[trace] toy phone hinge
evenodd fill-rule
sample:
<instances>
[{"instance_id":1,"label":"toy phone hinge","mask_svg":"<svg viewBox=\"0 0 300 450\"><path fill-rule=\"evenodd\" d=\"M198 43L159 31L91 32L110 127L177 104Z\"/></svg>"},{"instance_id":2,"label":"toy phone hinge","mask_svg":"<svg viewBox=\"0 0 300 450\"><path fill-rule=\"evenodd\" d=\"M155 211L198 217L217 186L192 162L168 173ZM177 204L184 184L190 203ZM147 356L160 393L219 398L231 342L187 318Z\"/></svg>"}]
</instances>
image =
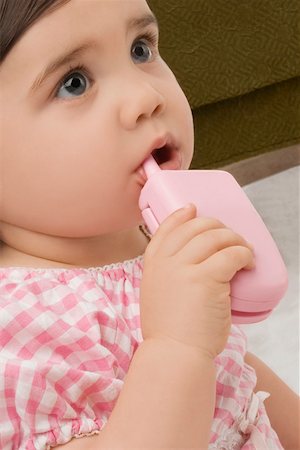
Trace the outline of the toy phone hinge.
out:
<instances>
[{"instance_id":1,"label":"toy phone hinge","mask_svg":"<svg viewBox=\"0 0 300 450\"><path fill-rule=\"evenodd\" d=\"M148 180L142 190L139 201L140 210L143 210L148 207L152 210L153 214L156 216L159 223L168 215L185 205L183 201L180 197L178 178L180 176L179 172L166 170L164 171L160 170L159 172L153 174Z\"/></svg>"}]
</instances>

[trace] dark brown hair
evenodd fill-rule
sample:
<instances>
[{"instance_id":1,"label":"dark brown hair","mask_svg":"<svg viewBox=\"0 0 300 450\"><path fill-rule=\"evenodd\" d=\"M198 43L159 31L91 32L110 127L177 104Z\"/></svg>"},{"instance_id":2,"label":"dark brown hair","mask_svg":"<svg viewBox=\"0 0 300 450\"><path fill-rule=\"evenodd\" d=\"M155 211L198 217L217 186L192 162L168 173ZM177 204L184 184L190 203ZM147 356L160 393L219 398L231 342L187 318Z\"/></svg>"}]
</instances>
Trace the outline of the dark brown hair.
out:
<instances>
[{"instance_id":1,"label":"dark brown hair","mask_svg":"<svg viewBox=\"0 0 300 450\"><path fill-rule=\"evenodd\" d=\"M29 27L41 17L48 14L69 1L71 0L0 0L0 65L4 60L8 53Z\"/></svg>"}]
</instances>

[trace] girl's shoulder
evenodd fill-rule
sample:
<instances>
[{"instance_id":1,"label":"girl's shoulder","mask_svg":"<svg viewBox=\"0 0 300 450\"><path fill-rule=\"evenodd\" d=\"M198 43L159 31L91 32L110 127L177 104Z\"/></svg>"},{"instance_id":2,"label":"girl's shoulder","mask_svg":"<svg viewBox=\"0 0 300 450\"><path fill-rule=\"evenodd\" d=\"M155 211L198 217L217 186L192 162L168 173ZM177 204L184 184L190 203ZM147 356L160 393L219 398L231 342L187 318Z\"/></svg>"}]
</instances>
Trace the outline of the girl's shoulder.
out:
<instances>
[{"instance_id":1,"label":"girl's shoulder","mask_svg":"<svg viewBox=\"0 0 300 450\"><path fill-rule=\"evenodd\" d=\"M142 267L141 257L110 266L86 269L69 269L57 268L41 269L22 267L0 268L0 339L1 354L0 375L0 391L5 393L3 411L18 411L9 415L0 415L0 430L5 427L7 442L13 442L15 425L20 423L19 418L24 418L21 425L25 423L30 408L30 420L34 425L30 438L21 428L23 439L21 448L43 448L50 443L62 442L76 434L84 434L100 430L106 422L112 407L119 394L132 357L141 337L139 319L138 294L135 290L138 285ZM8 376L10 389L4 388Z\"/></svg>"},{"instance_id":2,"label":"girl's shoulder","mask_svg":"<svg viewBox=\"0 0 300 450\"><path fill-rule=\"evenodd\" d=\"M5 331L0 338L0 345L9 335L9 341L7 345L12 345L12 336L24 336L17 339L20 345L24 343L25 337L43 348L56 346L75 350L79 336L86 343L88 330L88 339L93 341L91 348L99 342L108 350L112 346L118 354L117 348L122 348L124 353L129 354L134 343L141 340L139 317L139 283L142 272L142 258L138 257L132 260L108 266L85 269L76 268L71 269L55 268L43 269L20 267L0 268L0 328ZM74 347L69 342L74 337ZM17 346L13 344L12 351L16 351Z\"/></svg>"}]
</instances>

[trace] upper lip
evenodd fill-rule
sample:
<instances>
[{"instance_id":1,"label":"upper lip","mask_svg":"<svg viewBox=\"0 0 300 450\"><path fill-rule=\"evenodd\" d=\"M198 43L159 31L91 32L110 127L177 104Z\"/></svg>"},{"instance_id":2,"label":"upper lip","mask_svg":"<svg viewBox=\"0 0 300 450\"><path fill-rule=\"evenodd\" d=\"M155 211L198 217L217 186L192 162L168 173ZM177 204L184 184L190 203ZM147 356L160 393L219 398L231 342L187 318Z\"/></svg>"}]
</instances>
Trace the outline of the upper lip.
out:
<instances>
[{"instance_id":1,"label":"upper lip","mask_svg":"<svg viewBox=\"0 0 300 450\"><path fill-rule=\"evenodd\" d=\"M169 133L165 133L165 134L159 136L154 139L148 149L141 164L140 165L156 150L161 148L166 147L166 150L174 151L178 149L178 144L173 136Z\"/></svg>"}]
</instances>

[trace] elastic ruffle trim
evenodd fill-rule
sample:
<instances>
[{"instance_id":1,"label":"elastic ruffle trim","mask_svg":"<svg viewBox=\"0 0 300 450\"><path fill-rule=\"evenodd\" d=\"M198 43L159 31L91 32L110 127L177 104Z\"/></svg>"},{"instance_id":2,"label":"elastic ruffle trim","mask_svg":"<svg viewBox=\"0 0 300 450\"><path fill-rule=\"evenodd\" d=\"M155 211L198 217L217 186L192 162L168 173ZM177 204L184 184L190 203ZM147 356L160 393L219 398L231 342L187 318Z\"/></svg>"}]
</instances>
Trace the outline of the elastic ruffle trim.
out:
<instances>
[{"instance_id":1,"label":"elastic ruffle trim","mask_svg":"<svg viewBox=\"0 0 300 450\"><path fill-rule=\"evenodd\" d=\"M95 434L99 434L107 422L108 418L92 419L85 417L74 419L65 423L64 423L50 431L44 433L40 433L33 436L26 442L25 446L21 446L19 450L50 450L54 447L68 443L74 438L81 438L86 436L90 436Z\"/></svg>"}]
</instances>

